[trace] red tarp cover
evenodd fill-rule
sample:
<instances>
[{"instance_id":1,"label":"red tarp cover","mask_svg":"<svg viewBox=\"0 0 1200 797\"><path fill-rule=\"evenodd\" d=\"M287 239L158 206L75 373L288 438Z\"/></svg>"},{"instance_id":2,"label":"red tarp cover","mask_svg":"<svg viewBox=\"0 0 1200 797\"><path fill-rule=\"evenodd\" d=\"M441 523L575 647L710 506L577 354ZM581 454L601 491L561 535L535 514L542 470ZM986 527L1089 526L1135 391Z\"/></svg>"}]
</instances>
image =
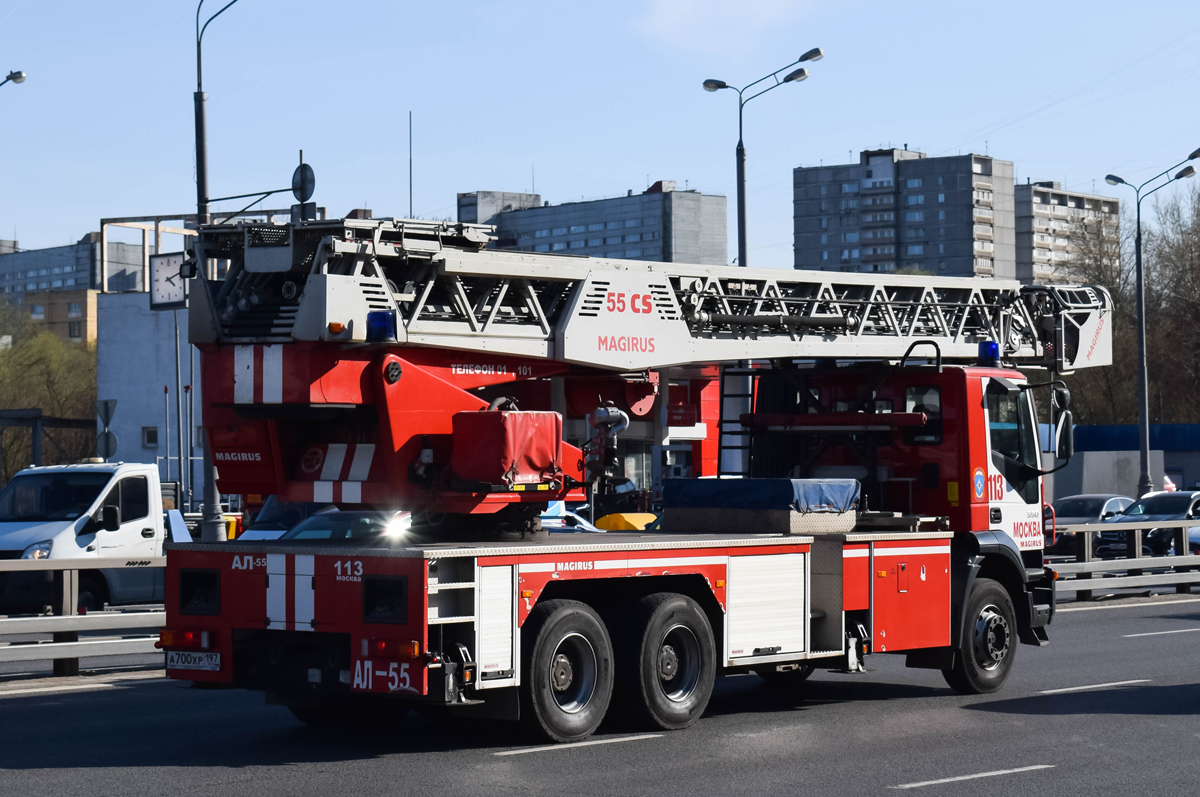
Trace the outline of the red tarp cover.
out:
<instances>
[{"instance_id":1,"label":"red tarp cover","mask_svg":"<svg viewBox=\"0 0 1200 797\"><path fill-rule=\"evenodd\" d=\"M466 411L454 414L451 469L456 479L493 484L529 484L553 481L561 472L562 448L562 417L555 412L515 411Z\"/></svg>"}]
</instances>

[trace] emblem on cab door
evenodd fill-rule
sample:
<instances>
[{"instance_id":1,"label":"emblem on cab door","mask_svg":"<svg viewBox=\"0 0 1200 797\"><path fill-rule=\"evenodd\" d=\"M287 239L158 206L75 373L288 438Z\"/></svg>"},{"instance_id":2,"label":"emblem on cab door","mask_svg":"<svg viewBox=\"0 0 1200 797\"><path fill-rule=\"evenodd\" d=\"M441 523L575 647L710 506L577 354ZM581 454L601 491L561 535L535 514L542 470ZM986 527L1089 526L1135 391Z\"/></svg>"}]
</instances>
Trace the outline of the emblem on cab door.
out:
<instances>
[{"instance_id":1,"label":"emblem on cab door","mask_svg":"<svg viewBox=\"0 0 1200 797\"><path fill-rule=\"evenodd\" d=\"M986 484L985 474L981 467L977 467L974 472L973 479L973 486L976 499L982 499L984 496Z\"/></svg>"}]
</instances>

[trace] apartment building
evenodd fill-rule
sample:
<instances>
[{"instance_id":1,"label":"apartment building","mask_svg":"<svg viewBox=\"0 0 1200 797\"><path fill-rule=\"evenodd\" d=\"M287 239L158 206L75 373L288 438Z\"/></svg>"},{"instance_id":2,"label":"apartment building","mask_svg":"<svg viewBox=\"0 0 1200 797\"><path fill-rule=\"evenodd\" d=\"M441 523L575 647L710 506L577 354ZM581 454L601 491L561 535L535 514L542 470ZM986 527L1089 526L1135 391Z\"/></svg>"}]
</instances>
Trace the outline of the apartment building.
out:
<instances>
[{"instance_id":1,"label":"apartment building","mask_svg":"<svg viewBox=\"0 0 1200 797\"><path fill-rule=\"evenodd\" d=\"M1045 283L1071 280L1070 261L1090 249L1092 254L1101 251L1115 258L1120 257L1120 204L1116 198L1063 190L1060 183L1047 181L1015 185L1016 253L1017 278L1027 283Z\"/></svg>"}]
</instances>

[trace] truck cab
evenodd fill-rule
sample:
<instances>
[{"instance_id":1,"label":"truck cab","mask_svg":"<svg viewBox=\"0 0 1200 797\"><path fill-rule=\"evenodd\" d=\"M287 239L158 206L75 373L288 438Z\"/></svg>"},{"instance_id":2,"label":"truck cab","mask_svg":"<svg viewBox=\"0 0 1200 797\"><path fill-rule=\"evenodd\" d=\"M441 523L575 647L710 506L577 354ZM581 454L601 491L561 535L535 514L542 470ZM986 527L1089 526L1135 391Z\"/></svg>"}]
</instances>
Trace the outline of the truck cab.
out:
<instances>
[{"instance_id":1,"label":"truck cab","mask_svg":"<svg viewBox=\"0 0 1200 797\"><path fill-rule=\"evenodd\" d=\"M124 557L135 559L161 556L166 536L160 485L156 466L136 463L85 464L28 468L19 472L0 492L0 559L75 559ZM126 569L83 571L80 582L80 606L100 609L105 603L126 604L162 600L163 577L160 569ZM1 594L7 611L33 610L49 603L51 572L8 573Z\"/></svg>"}]
</instances>

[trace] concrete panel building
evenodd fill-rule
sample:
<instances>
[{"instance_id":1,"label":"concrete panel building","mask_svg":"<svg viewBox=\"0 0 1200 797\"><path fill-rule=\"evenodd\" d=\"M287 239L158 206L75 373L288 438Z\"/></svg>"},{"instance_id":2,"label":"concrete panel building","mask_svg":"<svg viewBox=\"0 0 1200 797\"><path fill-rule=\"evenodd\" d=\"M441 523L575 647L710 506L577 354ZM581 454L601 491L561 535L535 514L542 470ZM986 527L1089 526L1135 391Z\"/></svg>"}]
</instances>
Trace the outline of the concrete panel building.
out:
<instances>
[{"instance_id":1,"label":"concrete panel building","mask_svg":"<svg viewBox=\"0 0 1200 797\"><path fill-rule=\"evenodd\" d=\"M157 464L163 481L180 481L179 430L184 429L185 473L189 473L193 502L201 501L203 492L200 375L199 354L187 340L188 310L151 312L147 292L98 294L97 299L97 399L117 399L117 409L110 427L118 439L117 460ZM175 314L179 324L179 355L182 386L193 385L191 392L176 383ZM183 420L177 416L177 396L182 396Z\"/></svg>"},{"instance_id":2,"label":"concrete panel building","mask_svg":"<svg viewBox=\"0 0 1200 797\"><path fill-rule=\"evenodd\" d=\"M13 304L21 304L27 292L89 289L101 290L100 233L93 232L86 235L75 244L34 250L21 250L16 241L0 241L0 292ZM108 291L144 291L142 283L142 246L111 241L108 244Z\"/></svg>"},{"instance_id":3,"label":"concrete panel building","mask_svg":"<svg viewBox=\"0 0 1200 797\"><path fill-rule=\"evenodd\" d=\"M458 195L458 221L493 224L497 226L497 248L536 252L550 252L585 256L718 265L727 264L726 197L691 190L679 191L673 181L658 181L643 193L605 199L552 205L542 202L539 195L480 191Z\"/></svg>"},{"instance_id":4,"label":"concrete panel building","mask_svg":"<svg viewBox=\"0 0 1200 797\"><path fill-rule=\"evenodd\" d=\"M1058 182L1035 182L1015 186L1016 250L1017 278L1027 283L1044 283L1070 280L1069 262L1081 254L1081 236L1090 237L1089 248L1103 247L1103 251L1115 258L1120 257L1120 204L1115 198L1063 190Z\"/></svg>"},{"instance_id":5,"label":"concrete panel building","mask_svg":"<svg viewBox=\"0 0 1200 797\"><path fill-rule=\"evenodd\" d=\"M94 343L97 335L97 316L96 307L98 292L91 290L71 290L61 289L25 293L22 306L35 326L45 327L55 334L72 342Z\"/></svg>"},{"instance_id":6,"label":"concrete panel building","mask_svg":"<svg viewBox=\"0 0 1200 797\"><path fill-rule=\"evenodd\" d=\"M851 272L919 271L944 276L992 276L1006 278L1016 277L1013 163L975 154L938 158L905 149L863 150L859 163L794 169L794 268Z\"/></svg>"}]
</instances>

